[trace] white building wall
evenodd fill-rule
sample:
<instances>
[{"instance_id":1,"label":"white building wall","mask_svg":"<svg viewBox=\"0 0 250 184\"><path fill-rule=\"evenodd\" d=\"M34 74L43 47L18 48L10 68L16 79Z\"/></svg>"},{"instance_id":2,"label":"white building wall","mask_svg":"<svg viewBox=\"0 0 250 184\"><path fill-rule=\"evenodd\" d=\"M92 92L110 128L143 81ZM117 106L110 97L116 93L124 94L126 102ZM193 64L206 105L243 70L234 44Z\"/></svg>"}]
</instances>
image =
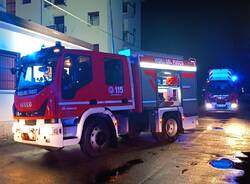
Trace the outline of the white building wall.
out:
<instances>
[{"instance_id":1,"label":"white building wall","mask_svg":"<svg viewBox=\"0 0 250 184\"><path fill-rule=\"evenodd\" d=\"M4 11L5 13L6 9L6 0L0 0L0 11Z\"/></svg>"},{"instance_id":2,"label":"white building wall","mask_svg":"<svg viewBox=\"0 0 250 184\"><path fill-rule=\"evenodd\" d=\"M72 36L90 43L95 44L99 44L100 50L105 52L109 51L107 41L107 34L97 29L99 28L103 30L107 30L107 24L108 20L107 13L107 0L101 0L103 1L97 0L67 0L67 6L62 5L58 6L72 13L76 16L83 20L88 21L88 12L92 12L99 11L100 21L100 26L90 26L63 12L55 8L51 7L43 8L43 25L54 25L54 16L60 16L64 15L66 30L65 34L71 36Z\"/></svg>"},{"instance_id":3,"label":"white building wall","mask_svg":"<svg viewBox=\"0 0 250 184\"><path fill-rule=\"evenodd\" d=\"M12 106L14 99L14 90L0 90L0 121L9 121L13 120L12 117L13 116L12 113Z\"/></svg>"},{"instance_id":4,"label":"white building wall","mask_svg":"<svg viewBox=\"0 0 250 184\"><path fill-rule=\"evenodd\" d=\"M35 22L40 24L41 22L41 0L31 0L32 3L27 4L23 4L23 1L21 0L16 0L16 15L30 21Z\"/></svg>"},{"instance_id":5,"label":"white building wall","mask_svg":"<svg viewBox=\"0 0 250 184\"><path fill-rule=\"evenodd\" d=\"M66 5L59 5L59 7L73 14L83 20L88 21L88 12L94 12L99 11L100 22L100 26L90 26L63 12L51 6L45 8L43 3L41 12L41 0L32 0L31 4L27 4L23 5L21 0L16 0L16 15L29 20L29 19L33 21L46 26L50 26L54 24L54 16L64 16L66 30L65 34L85 41L94 44L99 44L100 51L105 52L111 52L112 50L110 18L109 0L66 0ZM114 37L115 48L115 52L122 49L128 44L123 42L123 22L124 16L122 12L122 4L124 0L111 0L112 10ZM140 12L141 4L140 0L130 0L132 1L136 1L136 17L128 19L128 25L136 28L136 44L129 45L131 47L135 47L140 50Z\"/></svg>"}]
</instances>

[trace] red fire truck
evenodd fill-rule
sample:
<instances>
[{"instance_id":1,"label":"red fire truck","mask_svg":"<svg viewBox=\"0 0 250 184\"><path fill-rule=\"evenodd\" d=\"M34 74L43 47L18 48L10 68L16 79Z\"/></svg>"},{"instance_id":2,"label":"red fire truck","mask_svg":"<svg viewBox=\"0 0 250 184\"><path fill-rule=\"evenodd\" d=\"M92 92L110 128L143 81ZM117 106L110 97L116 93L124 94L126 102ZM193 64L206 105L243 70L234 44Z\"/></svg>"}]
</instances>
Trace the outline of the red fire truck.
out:
<instances>
[{"instance_id":1,"label":"red fire truck","mask_svg":"<svg viewBox=\"0 0 250 184\"><path fill-rule=\"evenodd\" d=\"M213 69L209 71L209 77L206 84L205 93L205 107L207 112L237 112L239 109L239 104L238 100L239 96L238 91L239 86L237 81L238 77L234 75L232 70L228 69Z\"/></svg>"},{"instance_id":2,"label":"red fire truck","mask_svg":"<svg viewBox=\"0 0 250 184\"><path fill-rule=\"evenodd\" d=\"M49 150L61 149L65 146L79 144L82 150L90 156L97 156L107 151L109 147L116 146L118 136L136 135L143 131L151 131L156 139L163 142L173 142L184 129L195 128L197 121L196 76L196 64L194 60L184 60L180 58L157 54L147 53L133 53L127 57L120 55L91 51L66 49L57 43L54 47L44 48L33 54L22 57L18 63L16 68L11 71L17 75L17 86L14 100L13 111L16 121L13 126L14 140L21 143L41 146Z\"/></svg>"}]
</instances>

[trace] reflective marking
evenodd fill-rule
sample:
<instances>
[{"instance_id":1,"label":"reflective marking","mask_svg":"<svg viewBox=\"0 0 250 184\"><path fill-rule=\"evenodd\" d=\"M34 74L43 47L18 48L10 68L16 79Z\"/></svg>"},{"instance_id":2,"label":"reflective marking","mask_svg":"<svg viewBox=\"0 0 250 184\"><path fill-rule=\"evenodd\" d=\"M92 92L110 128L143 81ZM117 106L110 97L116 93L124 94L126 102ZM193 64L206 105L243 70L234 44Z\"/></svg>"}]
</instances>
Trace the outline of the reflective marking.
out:
<instances>
[{"instance_id":1,"label":"reflective marking","mask_svg":"<svg viewBox=\"0 0 250 184\"><path fill-rule=\"evenodd\" d=\"M77 102L60 102L57 104L61 106L66 105L88 105L91 103L88 101L81 101ZM122 103L122 100L115 100L111 101L97 101L97 104L111 104ZM128 100L129 104L130 103L134 102L132 100Z\"/></svg>"},{"instance_id":2,"label":"reflective marking","mask_svg":"<svg viewBox=\"0 0 250 184\"><path fill-rule=\"evenodd\" d=\"M88 101L83 101L79 102L61 102L57 104L61 106L64 105L83 105L90 104L90 102Z\"/></svg>"},{"instance_id":3,"label":"reflective marking","mask_svg":"<svg viewBox=\"0 0 250 184\"><path fill-rule=\"evenodd\" d=\"M186 98L188 99L183 99L183 101L197 101L197 98Z\"/></svg>"},{"instance_id":4,"label":"reflective marking","mask_svg":"<svg viewBox=\"0 0 250 184\"><path fill-rule=\"evenodd\" d=\"M97 104L109 104L118 103L122 103L122 100L114 100L112 101L98 101Z\"/></svg>"},{"instance_id":5,"label":"reflective marking","mask_svg":"<svg viewBox=\"0 0 250 184\"><path fill-rule=\"evenodd\" d=\"M190 89L191 87L192 86L184 85L181 87L185 89Z\"/></svg>"},{"instance_id":6,"label":"reflective marking","mask_svg":"<svg viewBox=\"0 0 250 184\"><path fill-rule=\"evenodd\" d=\"M143 103L155 103L157 101L152 101L154 100L150 101L143 101Z\"/></svg>"},{"instance_id":7,"label":"reflective marking","mask_svg":"<svg viewBox=\"0 0 250 184\"><path fill-rule=\"evenodd\" d=\"M180 66L172 65L164 64L156 63L144 62L140 62L140 66L143 68L147 68L160 69L166 69L170 70L183 71L193 71L193 72L197 71L197 70L196 66Z\"/></svg>"}]
</instances>

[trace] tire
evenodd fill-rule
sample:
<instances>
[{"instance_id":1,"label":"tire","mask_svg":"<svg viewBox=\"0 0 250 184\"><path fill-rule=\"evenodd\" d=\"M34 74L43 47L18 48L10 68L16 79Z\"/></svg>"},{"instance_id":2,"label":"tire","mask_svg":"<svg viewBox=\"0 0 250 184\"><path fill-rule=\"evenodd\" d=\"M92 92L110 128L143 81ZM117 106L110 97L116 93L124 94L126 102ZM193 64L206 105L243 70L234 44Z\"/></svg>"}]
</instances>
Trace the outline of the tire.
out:
<instances>
[{"instance_id":1,"label":"tire","mask_svg":"<svg viewBox=\"0 0 250 184\"><path fill-rule=\"evenodd\" d=\"M152 132L153 137L159 142L162 143L170 143L174 142L177 138L180 132L180 122L178 118L174 116L170 116L168 117L163 119L162 128L162 132Z\"/></svg>"},{"instance_id":2,"label":"tire","mask_svg":"<svg viewBox=\"0 0 250 184\"><path fill-rule=\"evenodd\" d=\"M63 147L61 148L43 148L49 152L53 152L60 151L64 148Z\"/></svg>"},{"instance_id":3,"label":"tire","mask_svg":"<svg viewBox=\"0 0 250 184\"><path fill-rule=\"evenodd\" d=\"M88 126L84 129L81 141L80 140L80 144L81 150L89 156L92 157L97 157L105 154L109 152L111 143L111 131L109 127L106 122L99 118L95 118L86 125Z\"/></svg>"}]
</instances>

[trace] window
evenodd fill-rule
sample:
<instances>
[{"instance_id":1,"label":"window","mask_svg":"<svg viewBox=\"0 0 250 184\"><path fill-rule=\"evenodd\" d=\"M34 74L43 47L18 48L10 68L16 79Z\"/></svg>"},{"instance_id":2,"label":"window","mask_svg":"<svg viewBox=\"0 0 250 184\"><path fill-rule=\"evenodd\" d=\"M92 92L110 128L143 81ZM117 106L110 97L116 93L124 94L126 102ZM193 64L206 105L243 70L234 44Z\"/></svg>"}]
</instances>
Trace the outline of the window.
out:
<instances>
[{"instance_id":1,"label":"window","mask_svg":"<svg viewBox=\"0 0 250 184\"><path fill-rule=\"evenodd\" d=\"M123 64L121 60L115 59L105 59L104 63L105 71L105 76L106 84L109 85L124 85L124 79Z\"/></svg>"},{"instance_id":2,"label":"window","mask_svg":"<svg viewBox=\"0 0 250 184\"><path fill-rule=\"evenodd\" d=\"M92 71L91 58L88 56L80 56L70 55L66 55L64 61L63 73L62 80L62 90L63 98L70 99L68 98L73 98L75 94L78 89L84 86L92 81Z\"/></svg>"},{"instance_id":3,"label":"window","mask_svg":"<svg viewBox=\"0 0 250 184\"><path fill-rule=\"evenodd\" d=\"M136 13L136 3L134 2L123 2L122 7L123 13L130 13L130 11L132 15L135 15Z\"/></svg>"},{"instance_id":4,"label":"window","mask_svg":"<svg viewBox=\"0 0 250 184\"><path fill-rule=\"evenodd\" d=\"M16 11L16 4L15 0L6 0L6 9L8 13L15 15Z\"/></svg>"},{"instance_id":5,"label":"window","mask_svg":"<svg viewBox=\"0 0 250 184\"><path fill-rule=\"evenodd\" d=\"M65 2L65 0L55 0L54 3L56 5L66 5Z\"/></svg>"},{"instance_id":6,"label":"window","mask_svg":"<svg viewBox=\"0 0 250 184\"><path fill-rule=\"evenodd\" d=\"M128 3L127 2L123 2L123 13L127 13L128 11Z\"/></svg>"},{"instance_id":7,"label":"window","mask_svg":"<svg viewBox=\"0 0 250 184\"><path fill-rule=\"evenodd\" d=\"M78 64L77 69L78 69L77 74L77 81L80 83L77 85L81 86L85 86L84 85L89 83L92 79L92 70L91 66L90 57L86 56L80 56L76 59L77 61L77 66Z\"/></svg>"},{"instance_id":8,"label":"window","mask_svg":"<svg viewBox=\"0 0 250 184\"><path fill-rule=\"evenodd\" d=\"M55 30L56 30L63 33L67 31L66 30L64 24L64 16L57 16L55 17L54 18Z\"/></svg>"},{"instance_id":9,"label":"window","mask_svg":"<svg viewBox=\"0 0 250 184\"><path fill-rule=\"evenodd\" d=\"M31 0L23 0L23 4L27 4L31 3Z\"/></svg>"},{"instance_id":10,"label":"window","mask_svg":"<svg viewBox=\"0 0 250 184\"><path fill-rule=\"evenodd\" d=\"M99 16L99 12L89 12L88 15L88 21L91 25L98 26L100 23Z\"/></svg>"}]
</instances>

